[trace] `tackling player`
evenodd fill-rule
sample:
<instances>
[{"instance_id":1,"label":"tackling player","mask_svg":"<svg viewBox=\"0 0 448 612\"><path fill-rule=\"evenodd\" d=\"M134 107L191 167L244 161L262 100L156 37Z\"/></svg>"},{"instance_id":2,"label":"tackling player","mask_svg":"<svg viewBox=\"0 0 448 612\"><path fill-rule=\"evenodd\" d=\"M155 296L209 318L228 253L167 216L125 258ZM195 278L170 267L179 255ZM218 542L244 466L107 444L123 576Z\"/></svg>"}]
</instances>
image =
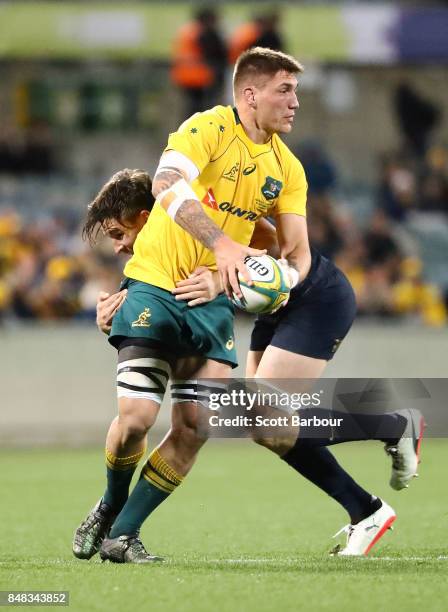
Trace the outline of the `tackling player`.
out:
<instances>
[{"instance_id":1,"label":"tackling player","mask_svg":"<svg viewBox=\"0 0 448 612\"><path fill-rule=\"evenodd\" d=\"M206 439L198 433L198 378L228 378L232 366L237 365L233 337L233 308L224 294L196 309L192 309L159 286L167 282L172 285L185 274L180 261L174 266L164 266L166 259L153 257L150 262L159 264L158 272L151 271L155 285L130 278L126 280L126 300L121 293L112 309L122 304L114 319L109 341L118 349L117 388L119 414L110 427L106 443L107 485L105 494L76 531L72 550L78 558L90 558L100 549L101 558L117 562L148 563L161 559L146 551L139 537L139 529L145 518L177 488L194 463L197 452ZM140 171L122 171L113 176L100 192L91 205L84 233L90 239L99 223L113 240L120 236L120 250L131 251L134 240L144 225L154 201L149 175ZM156 419L169 377L175 381L172 387L172 424L169 434L150 455L143 468L140 478L128 500L129 486L134 472L145 451L147 433ZM190 236L182 231L185 238L184 252L189 252ZM247 248L247 254L257 254L261 251ZM109 537L102 540L112 524ZM163 223L157 227L160 233Z\"/></svg>"}]
</instances>

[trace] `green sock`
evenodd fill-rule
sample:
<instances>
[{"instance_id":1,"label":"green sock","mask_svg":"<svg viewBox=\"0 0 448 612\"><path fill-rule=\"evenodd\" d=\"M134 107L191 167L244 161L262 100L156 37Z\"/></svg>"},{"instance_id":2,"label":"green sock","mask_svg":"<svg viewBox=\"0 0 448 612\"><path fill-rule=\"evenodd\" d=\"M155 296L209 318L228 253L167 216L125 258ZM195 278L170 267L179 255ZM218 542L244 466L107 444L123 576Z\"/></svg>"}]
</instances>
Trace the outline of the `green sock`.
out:
<instances>
[{"instance_id":1,"label":"green sock","mask_svg":"<svg viewBox=\"0 0 448 612\"><path fill-rule=\"evenodd\" d=\"M165 461L156 448L150 456L143 469L139 480L113 525L109 535L110 538L115 538L121 535L128 535L137 534L146 518L181 484L183 477L176 473Z\"/></svg>"},{"instance_id":2,"label":"green sock","mask_svg":"<svg viewBox=\"0 0 448 612\"><path fill-rule=\"evenodd\" d=\"M102 500L113 509L116 514L119 513L127 501L129 493L129 487L134 473L139 461L144 454L147 446L141 452L128 457L115 457L111 452L106 449L107 483L107 487Z\"/></svg>"}]
</instances>

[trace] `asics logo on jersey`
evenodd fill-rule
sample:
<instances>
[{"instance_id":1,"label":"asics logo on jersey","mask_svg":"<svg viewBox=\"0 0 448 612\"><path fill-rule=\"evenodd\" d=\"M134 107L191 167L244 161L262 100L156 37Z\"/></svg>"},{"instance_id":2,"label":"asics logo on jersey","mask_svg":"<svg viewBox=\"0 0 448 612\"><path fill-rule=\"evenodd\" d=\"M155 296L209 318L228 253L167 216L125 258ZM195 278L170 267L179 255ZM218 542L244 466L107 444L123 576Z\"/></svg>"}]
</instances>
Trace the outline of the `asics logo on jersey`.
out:
<instances>
[{"instance_id":1,"label":"asics logo on jersey","mask_svg":"<svg viewBox=\"0 0 448 612\"><path fill-rule=\"evenodd\" d=\"M278 197L283 186L282 182L271 177L267 175L265 184L261 187L261 191L266 200L272 200Z\"/></svg>"},{"instance_id":2,"label":"asics logo on jersey","mask_svg":"<svg viewBox=\"0 0 448 612\"><path fill-rule=\"evenodd\" d=\"M254 164L251 164L245 168L243 170L243 175L247 176L254 172L256 168L256 164L252 163Z\"/></svg>"}]
</instances>

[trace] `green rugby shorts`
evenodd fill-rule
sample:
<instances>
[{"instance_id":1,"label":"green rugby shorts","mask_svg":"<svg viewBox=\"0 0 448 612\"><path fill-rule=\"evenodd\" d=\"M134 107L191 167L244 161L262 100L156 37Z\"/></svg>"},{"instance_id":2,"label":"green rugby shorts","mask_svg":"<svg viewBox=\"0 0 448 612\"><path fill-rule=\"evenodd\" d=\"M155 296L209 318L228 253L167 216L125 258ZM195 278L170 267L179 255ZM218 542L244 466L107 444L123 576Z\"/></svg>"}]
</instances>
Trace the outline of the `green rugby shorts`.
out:
<instances>
[{"instance_id":1,"label":"green rugby shorts","mask_svg":"<svg viewBox=\"0 0 448 612\"><path fill-rule=\"evenodd\" d=\"M234 307L225 295L221 294L211 302L192 307L188 306L186 301L176 301L175 296L168 291L150 284L127 278L122 284L122 289L127 288L127 297L113 318L109 342L117 349L124 340L135 338L147 339L151 345L179 357L200 356L227 363L234 367L238 366L234 341Z\"/></svg>"}]
</instances>

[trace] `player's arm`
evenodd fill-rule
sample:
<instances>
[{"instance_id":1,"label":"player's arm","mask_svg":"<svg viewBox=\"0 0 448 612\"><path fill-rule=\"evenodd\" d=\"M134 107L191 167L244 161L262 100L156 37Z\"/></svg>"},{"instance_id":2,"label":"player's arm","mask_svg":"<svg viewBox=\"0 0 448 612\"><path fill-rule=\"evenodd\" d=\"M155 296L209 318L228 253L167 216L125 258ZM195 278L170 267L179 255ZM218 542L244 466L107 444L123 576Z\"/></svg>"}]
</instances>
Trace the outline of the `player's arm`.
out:
<instances>
[{"instance_id":1,"label":"player's arm","mask_svg":"<svg viewBox=\"0 0 448 612\"><path fill-rule=\"evenodd\" d=\"M307 183L303 167L297 159L291 154L285 158L285 188L282 192L272 212L275 216L277 234L280 252L280 261L284 260L288 270L292 287L307 276L311 265L311 255L308 236L306 214L307 190Z\"/></svg>"},{"instance_id":2,"label":"player's arm","mask_svg":"<svg viewBox=\"0 0 448 612\"><path fill-rule=\"evenodd\" d=\"M176 300L182 300L187 301L189 307L205 303L214 299L223 291L222 281L219 272L213 272L208 268L201 266L194 271L187 279L177 282L176 287L172 292L176 296ZM277 259L280 255L280 252L275 227L272 223L263 218L256 222L250 246L257 249L266 249L270 255Z\"/></svg>"},{"instance_id":3,"label":"player's arm","mask_svg":"<svg viewBox=\"0 0 448 612\"><path fill-rule=\"evenodd\" d=\"M292 213L279 214L276 218L276 227L280 251L280 258L287 261L288 265L297 273L292 272L292 285L296 284L307 276L311 265L311 255L308 236L306 217Z\"/></svg>"},{"instance_id":4,"label":"player's arm","mask_svg":"<svg viewBox=\"0 0 448 612\"><path fill-rule=\"evenodd\" d=\"M277 235L276 228L271 222L264 218L260 218L255 224L254 230L250 244L251 248L261 249L265 249L269 255L277 259L280 257L280 252Z\"/></svg>"},{"instance_id":5,"label":"player's arm","mask_svg":"<svg viewBox=\"0 0 448 612\"><path fill-rule=\"evenodd\" d=\"M105 292L100 292L97 299L96 310L96 322L99 330L108 335L111 331L112 321L113 317L121 306L125 299L127 294L127 288L111 295Z\"/></svg>"},{"instance_id":6,"label":"player's arm","mask_svg":"<svg viewBox=\"0 0 448 612\"><path fill-rule=\"evenodd\" d=\"M153 181L153 194L162 206L173 219L177 223L193 237L214 253L225 293L230 297L232 292L241 298L241 292L238 280L238 272L242 275L248 284L252 284L249 274L244 263L244 258L248 255L258 255L264 252L239 244L226 235L207 215L189 183L194 177L188 171L188 164L183 163L185 156L174 151L170 151L162 156L159 166ZM178 163L173 163L173 154L178 155ZM192 164L191 160L186 161Z\"/></svg>"}]
</instances>

